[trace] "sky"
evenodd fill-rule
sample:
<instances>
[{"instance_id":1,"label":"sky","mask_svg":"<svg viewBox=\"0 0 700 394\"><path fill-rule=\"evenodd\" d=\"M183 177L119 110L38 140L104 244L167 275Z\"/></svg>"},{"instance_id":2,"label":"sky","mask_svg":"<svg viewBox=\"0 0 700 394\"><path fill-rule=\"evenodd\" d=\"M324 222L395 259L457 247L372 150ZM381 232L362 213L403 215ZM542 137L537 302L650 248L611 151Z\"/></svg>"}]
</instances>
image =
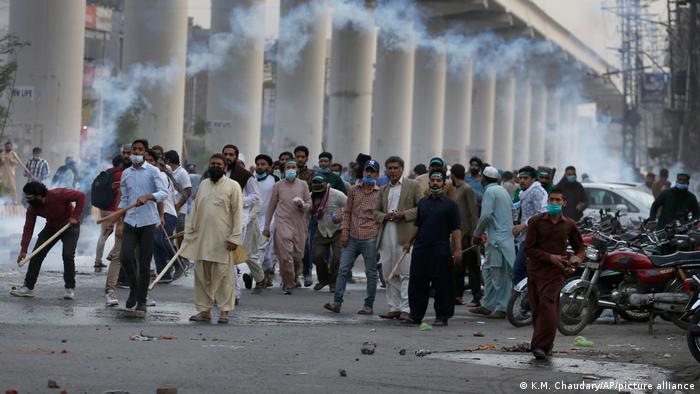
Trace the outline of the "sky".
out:
<instances>
[{"instance_id":1,"label":"sky","mask_svg":"<svg viewBox=\"0 0 700 394\"><path fill-rule=\"evenodd\" d=\"M531 0L578 38L610 63L617 65L617 55L615 48L620 46L617 31L617 18L612 12L603 10L604 7L613 7L617 0ZM208 28L210 19L210 0L188 0L190 9L190 16L194 17L196 23ZM265 0L267 4L266 21L266 30L269 37L276 37L279 14L279 0ZM642 0L650 3L649 12L665 19L665 0Z\"/></svg>"}]
</instances>

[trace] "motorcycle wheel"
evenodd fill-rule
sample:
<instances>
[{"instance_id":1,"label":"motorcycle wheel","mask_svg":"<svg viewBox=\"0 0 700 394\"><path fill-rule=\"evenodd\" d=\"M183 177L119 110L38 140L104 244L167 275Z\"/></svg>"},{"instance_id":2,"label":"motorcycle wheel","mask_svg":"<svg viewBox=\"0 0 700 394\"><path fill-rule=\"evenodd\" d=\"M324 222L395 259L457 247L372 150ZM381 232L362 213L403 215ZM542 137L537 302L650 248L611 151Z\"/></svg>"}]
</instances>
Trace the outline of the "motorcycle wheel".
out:
<instances>
[{"instance_id":1,"label":"motorcycle wheel","mask_svg":"<svg viewBox=\"0 0 700 394\"><path fill-rule=\"evenodd\" d=\"M532 315L529 304L527 289L521 292L513 291L509 300L506 311L508 321L515 327L524 327L532 324Z\"/></svg>"},{"instance_id":2,"label":"motorcycle wheel","mask_svg":"<svg viewBox=\"0 0 700 394\"><path fill-rule=\"evenodd\" d=\"M587 285L576 287L571 293L565 294L561 294L560 299L560 314L558 324L558 330L563 334L569 336L578 334L589 324L594 313L598 310L597 301L597 295L594 287L587 298L585 296Z\"/></svg>"},{"instance_id":3,"label":"motorcycle wheel","mask_svg":"<svg viewBox=\"0 0 700 394\"><path fill-rule=\"evenodd\" d=\"M696 361L700 363L700 337L693 336L688 333L687 336L687 341L689 349L692 355L696 360ZM690 320L689 324L699 324L700 320L700 313L696 313Z\"/></svg>"},{"instance_id":4,"label":"motorcycle wheel","mask_svg":"<svg viewBox=\"0 0 700 394\"><path fill-rule=\"evenodd\" d=\"M684 313L665 312L664 315L674 324L678 327L687 332L690 322L688 317L683 318ZM673 280L669 285L666 290L666 292L672 292L685 293L683 287L683 282L679 280Z\"/></svg>"}]
</instances>

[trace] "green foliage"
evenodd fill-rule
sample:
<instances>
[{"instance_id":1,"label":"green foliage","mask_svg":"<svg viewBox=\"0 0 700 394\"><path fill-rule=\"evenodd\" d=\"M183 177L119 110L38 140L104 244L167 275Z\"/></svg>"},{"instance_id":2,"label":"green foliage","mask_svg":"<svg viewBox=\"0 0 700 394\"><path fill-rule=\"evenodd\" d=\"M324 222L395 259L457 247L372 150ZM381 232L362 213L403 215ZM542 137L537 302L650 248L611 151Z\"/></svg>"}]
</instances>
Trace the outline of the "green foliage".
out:
<instances>
[{"instance_id":1,"label":"green foliage","mask_svg":"<svg viewBox=\"0 0 700 394\"><path fill-rule=\"evenodd\" d=\"M0 103L0 140L4 140L5 128L11 111L12 95L11 91L14 87L17 68L17 63L16 59L18 51L31 43L22 41L16 36L8 33L0 37L0 57L6 60L0 66L0 97L4 98L8 101Z\"/></svg>"}]
</instances>

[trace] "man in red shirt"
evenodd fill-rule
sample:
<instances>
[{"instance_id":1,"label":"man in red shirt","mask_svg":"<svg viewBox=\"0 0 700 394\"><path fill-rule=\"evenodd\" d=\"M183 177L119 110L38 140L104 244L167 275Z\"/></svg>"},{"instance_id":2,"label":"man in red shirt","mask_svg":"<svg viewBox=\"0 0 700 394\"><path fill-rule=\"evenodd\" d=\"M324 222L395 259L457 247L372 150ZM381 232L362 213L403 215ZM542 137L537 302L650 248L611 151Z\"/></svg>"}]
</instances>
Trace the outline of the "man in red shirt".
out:
<instances>
[{"instance_id":1,"label":"man in red shirt","mask_svg":"<svg viewBox=\"0 0 700 394\"><path fill-rule=\"evenodd\" d=\"M114 192L114 198L111 205L106 209L100 209L100 217L104 217L116 211L116 207L119 202L119 194L121 175L124 168L124 158L120 155L116 155L112 160L113 167L106 171L113 173L113 180L112 189ZM102 258L106 241L114 230L114 223L109 221L102 223L101 229L101 233L96 246L96 256L94 265L95 269L100 269L106 267L102 262ZM110 252L108 258L111 261L113 257L113 253ZM119 254L119 249L117 246L113 251L116 249L116 253ZM117 241L115 238L115 245Z\"/></svg>"},{"instance_id":2,"label":"man in red shirt","mask_svg":"<svg viewBox=\"0 0 700 394\"><path fill-rule=\"evenodd\" d=\"M25 258L34 228L37 216L45 217L46 221L45 227L39 234L35 247L40 246L68 223L73 224L54 241L40 252L31 258L23 286L11 291L12 296L25 297L34 297L34 289L43 260L54 245L61 239L63 246L62 254L64 265L65 299L70 300L74 299L75 277L75 265L74 258L79 236L79 223L85 202L85 194L76 190L60 188L49 190L41 182L29 182L22 188L29 206L27 210L18 263Z\"/></svg>"}]
</instances>

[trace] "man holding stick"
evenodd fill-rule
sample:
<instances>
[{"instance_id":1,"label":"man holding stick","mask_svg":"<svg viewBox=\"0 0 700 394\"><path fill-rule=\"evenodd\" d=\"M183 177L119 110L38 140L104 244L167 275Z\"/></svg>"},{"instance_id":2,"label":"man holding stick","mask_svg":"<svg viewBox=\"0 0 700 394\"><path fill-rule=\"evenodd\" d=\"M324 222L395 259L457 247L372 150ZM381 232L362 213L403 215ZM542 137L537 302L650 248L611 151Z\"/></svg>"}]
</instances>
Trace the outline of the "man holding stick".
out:
<instances>
[{"instance_id":1,"label":"man holding stick","mask_svg":"<svg viewBox=\"0 0 700 394\"><path fill-rule=\"evenodd\" d=\"M153 253L155 231L160 222L157 204L167 198L169 194L166 186L157 168L145 162L145 155L148 149L148 141L139 139L132 143L131 160L133 166L123 171L120 187L120 202L118 207L122 209L126 208L125 215L118 220L123 221L123 236L120 255L120 260L130 283L130 294L125 306L129 310L135 306L137 311L145 316L146 308L146 301L150 276L150 264ZM139 253L138 259L135 255L137 248Z\"/></svg>"},{"instance_id":2,"label":"man holding stick","mask_svg":"<svg viewBox=\"0 0 700 394\"><path fill-rule=\"evenodd\" d=\"M460 264L462 259L460 217L457 204L445 195L446 174L441 170L432 170L429 175L429 184L430 196L422 199L418 206L414 229L402 249L408 253L414 240L411 262L408 293L410 309L410 316L402 320L402 325L421 324L428 306L431 288L435 290L434 305L436 316L433 326L446 326L449 318L454 315L455 295L454 264ZM452 239L453 252L450 248L450 238Z\"/></svg>"},{"instance_id":3,"label":"man holding stick","mask_svg":"<svg viewBox=\"0 0 700 394\"><path fill-rule=\"evenodd\" d=\"M22 188L29 206L27 210L21 245L21 251L18 258L18 264L23 265L34 228L37 215L46 218L46 224L43 230L39 233L35 248L35 252L31 257L29 266L23 286L10 292L13 296L24 297L34 297L34 289L43 260L54 245L60 240L63 245L62 258L63 256L65 290L64 299L70 300L74 299L75 277L75 265L74 258L79 236L79 220L85 204L85 194L75 190L61 188L49 190L41 182L30 182Z\"/></svg>"},{"instance_id":4,"label":"man holding stick","mask_svg":"<svg viewBox=\"0 0 700 394\"><path fill-rule=\"evenodd\" d=\"M181 252L184 257L195 261L195 302L198 313L190 317L190 321L206 322L211 320L211 308L216 304L220 310L219 323L223 324L228 323L229 313L235 306L234 298L236 283L236 275L234 253L241 241L243 205L243 198L240 185L234 179L224 176L225 166L225 157L221 154L213 154L209 161L209 178L202 181L186 223L185 236Z\"/></svg>"},{"instance_id":5,"label":"man holding stick","mask_svg":"<svg viewBox=\"0 0 700 394\"><path fill-rule=\"evenodd\" d=\"M420 182L403 178L404 162L399 156L392 156L385 161L386 172L390 180L388 184L382 187L377 204L374 209L374 218L380 225L377 247L380 253L380 264L386 283L386 294L389 311L380 315L379 318L394 319L406 319L410 310L409 305L409 276L411 264L409 255L402 258L403 251L402 247L411 235L417 211L417 206L423 195ZM390 275L397 262L399 265L393 276Z\"/></svg>"}]
</instances>

